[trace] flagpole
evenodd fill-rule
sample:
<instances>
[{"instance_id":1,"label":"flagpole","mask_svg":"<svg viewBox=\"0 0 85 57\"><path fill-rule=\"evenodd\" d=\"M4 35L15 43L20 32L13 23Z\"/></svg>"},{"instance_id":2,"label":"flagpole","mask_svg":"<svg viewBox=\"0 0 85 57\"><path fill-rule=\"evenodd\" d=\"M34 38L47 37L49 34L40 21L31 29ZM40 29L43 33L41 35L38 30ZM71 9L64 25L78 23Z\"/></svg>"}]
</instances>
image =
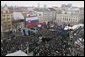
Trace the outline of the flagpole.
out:
<instances>
[{"instance_id":1,"label":"flagpole","mask_svg":"<svg viewBox=\"0 0 85 57\"><path fill-rule=\"evenodd\" d=\"M26 16L24 16L25 27L26 29Z\"/></svg>"}]
</instances>

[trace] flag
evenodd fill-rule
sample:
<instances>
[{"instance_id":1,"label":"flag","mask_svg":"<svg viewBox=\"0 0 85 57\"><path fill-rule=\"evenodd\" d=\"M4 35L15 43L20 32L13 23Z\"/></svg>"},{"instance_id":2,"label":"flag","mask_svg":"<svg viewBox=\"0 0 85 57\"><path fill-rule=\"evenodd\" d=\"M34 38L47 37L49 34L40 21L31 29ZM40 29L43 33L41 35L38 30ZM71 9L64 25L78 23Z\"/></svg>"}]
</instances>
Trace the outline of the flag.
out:
<instances>
[{"instance_id":1,"label":"flag","mask_svg":"<svg viewBox=\"0 0 85 57\"><path fill-rule=\"evenodd\" d=\"M26 25L29 29L30 28L36 27L39 22L39 21L38 17L28 17L30 18L26 18Z\"/></svg>"}]
</instances>

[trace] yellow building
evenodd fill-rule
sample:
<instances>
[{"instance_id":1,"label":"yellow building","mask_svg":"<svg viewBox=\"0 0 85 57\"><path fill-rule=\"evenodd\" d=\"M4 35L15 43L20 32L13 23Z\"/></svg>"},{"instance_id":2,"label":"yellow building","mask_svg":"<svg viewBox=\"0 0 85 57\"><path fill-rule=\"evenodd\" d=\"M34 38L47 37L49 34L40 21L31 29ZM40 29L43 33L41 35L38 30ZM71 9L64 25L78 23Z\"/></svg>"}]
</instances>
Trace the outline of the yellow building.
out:
<instances>
[{"instance_id":1,"label":"yellow building","mask_svg":"<svg viewBox=\"0 0 85 57\"><path fill-rule=\"evenodd\" d=\"M3 32L7 32L12 31L12 17L11 13L6 5L2 8L1 9L1 25L3 28Z\"/></svg>"}]
</instances>

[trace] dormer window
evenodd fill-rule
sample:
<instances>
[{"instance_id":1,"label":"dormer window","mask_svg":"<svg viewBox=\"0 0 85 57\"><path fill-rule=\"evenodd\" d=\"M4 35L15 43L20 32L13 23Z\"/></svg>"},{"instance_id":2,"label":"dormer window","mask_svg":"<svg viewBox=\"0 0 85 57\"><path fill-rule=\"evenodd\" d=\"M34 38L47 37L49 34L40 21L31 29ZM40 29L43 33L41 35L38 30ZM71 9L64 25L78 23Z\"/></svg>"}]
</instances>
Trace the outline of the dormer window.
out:
<instances>
[{"instance_id":1,"label":"dormer window","mask_svg":"<svg viewBox=\"0 0 85 57\"><path fill-rule=\"evenodd\" d=\"M8 13L8 11L5 12Z\"/></svg>"},{"instance_id":2,"label":"dormer window","mask_svg":"<svg viewBox=\"0 0 85 57\"><path fill-rule=\"evenodd\" d=\"M6 10L3 10L3 13L10 13Z\"/></svg>"}]
</instances>

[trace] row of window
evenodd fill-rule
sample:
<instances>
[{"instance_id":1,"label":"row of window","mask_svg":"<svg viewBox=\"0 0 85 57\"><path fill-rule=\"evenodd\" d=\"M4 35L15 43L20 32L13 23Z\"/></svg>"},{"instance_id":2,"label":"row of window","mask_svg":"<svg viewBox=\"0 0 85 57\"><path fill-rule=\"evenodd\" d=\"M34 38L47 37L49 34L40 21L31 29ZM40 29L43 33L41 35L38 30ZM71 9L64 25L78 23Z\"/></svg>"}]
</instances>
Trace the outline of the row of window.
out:
<instances>
[{"instance_id":1,"label":"row of window","mask_svg":"<svg viewBox=\"0 0 85 57\"><path fill-rule=\"evenodd\" d=\"M13 25L9 23L6 23L8 24L3 26L6 27L11 27Z\"/></svg>"},{"instance_id":2,"label":"row of window","mask_svg":"<svg viewBox=\"0 0 85 57\"><path fill-rule=\"evenodd\" d=\"M3 30L7 30L13 28L10 26L8 27L3 27Z\"/></svg>"},{"instance_id":3,"label":"row of window","mask_svg":"<svg viewBox=\"0 0 85 57\"><path fill-rule=\"evenodd\" d=\"M70 21L78 21L78 18L58 18L56 18L60 20L61 19L61 20Z\"/></svg>"},{"instance_id":4,"label":"row of window","mask_svg":"<svg viewBox=\"0 0 85 57\"><path fill-rule=\"evenodd\" d=\"M65 17L59 16L56 18L72 18L77 19L79 17L69 17L63 16Z\"/></svg>"},{"instance_id":5,"label":"row of window","mask_svg":"<svg viewBox=\"0 0 85 57\"><path fill-rule=\"evenodd\" d=\"M1 21L11 21L11 19L9 18L2 18Z\"/></svg>"},{"instance_id":6,"label":"row of window","mask_svg":"<svg viewBox=\"0 0 85 57\"><path fill-rule=\"evenodd\" d=\"M4 13L9 13L9 11L7 10L5 11L2 12Z\"/></svg>"},{"instance_id":7,"label":"row of window","mask_svg":"<svg viewBox=\"0 0 85 57\"><path fill-rule=\"evenodd\" d=\"M12 15L9 14L2 14L3 17L8 17Z\"/></svg>"},{"instance_id":8,"label":"row of window","mask_svg":"<svg viewBox=\"0 0 85 57\"><path fill-rule=\"evenodd\" d=\"M74 22L69 22L57 20L56 22L59 24L62 24L63 22L66 23L76 24L77 22L72 21Z\"/></svg>"},{"instance_id":9,"label":"row of window","mask_svg":"<svg viewBox=\"0 0 85 57\"><path fill-rule=\"evenodd\" d=\"M5 22L6 21L2 22L4 26L5 25L11 25L13 23L9 22L11 21Z\"/></svg>"},{"instance_id":10,"label":"row of window","mask_svg":"<svg viewBox=\"0 0 85 57\"><path fill-rule=\"evenodd\" d=\"M58 20L59 22L64 21L73 22L77 22L79 20L77 19L64 19L62 20L60 19Z\"/></svg>"},{"instance_id":11,"label":"row of window","mask_svg":"<svg viewBox=\"0 0 85 57\"><path fill-rule=\"evenodd\" d=\"M68 21L77 21L77 19L69 19L63 18L63 20Z\"/></svg>"}]
</instances>

